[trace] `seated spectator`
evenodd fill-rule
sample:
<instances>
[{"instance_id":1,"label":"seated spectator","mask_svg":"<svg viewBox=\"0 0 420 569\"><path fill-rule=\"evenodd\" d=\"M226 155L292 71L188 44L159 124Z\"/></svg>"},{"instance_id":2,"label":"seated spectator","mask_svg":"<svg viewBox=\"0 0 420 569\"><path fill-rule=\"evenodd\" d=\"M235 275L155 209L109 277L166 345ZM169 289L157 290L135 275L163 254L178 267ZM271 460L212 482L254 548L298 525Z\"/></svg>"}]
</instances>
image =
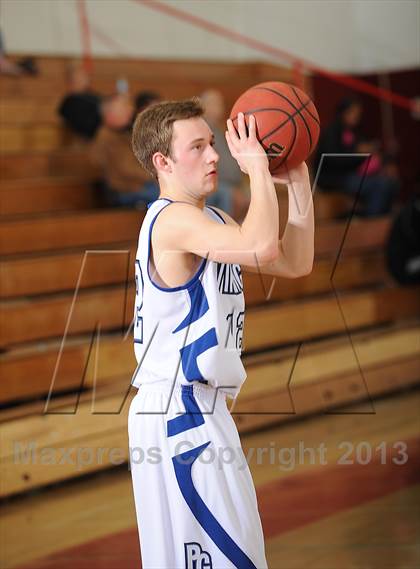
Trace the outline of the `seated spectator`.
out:
<instances>
[{"instance_id":1,"label":"seated spectator","mask_svg":"<svg viewBox=\"0 0 420 569\"><path fill-rule=\"evenodd\" d=\"M218 170L218 190L206 200L207 204L217 206L237 220L242 220L246 213L249 203L249 199L240 188L242 179L242 175L237 163L232 157L227 145L225 137L225 105L223 97L219 91L211 89L204 92L200 97L205 112L204 117L215 135L215 149L219 155Z\"/></svg>"},{"instance_id":2,"label":"seated spectator","mask_svg":"<svg viewBox=\"0 0 420 569\"><path fill-rule=\"evenodd\" d=\"M58 113L62 118L69 129L86 140L92 140L95 136L102 123L101 110L101 105L102 97L94 91L90 89L90 78L88 74L81 66L70 68L68 72L68 93L61 102L58 109Z\"/></svg>"},{"instance_id":3,"label":"seated spectator","mask_svg":"<svg viewBox=\"0 0 420 569\"><path fill-rule=\"evenodd\" d=\"M321 134L317 150L316 171L321 164L318 181L321 190L327 191L332 190L342 192L355 197L360 190L360 208L357 213L362 216L368 217L386 214L390 212L397 196L400 185L396 168L389 158L382 156L376 143L363 139L359 132L359 127L362 115L362 105L358 99L344 99L338 104L334 120ZM334 156L325 156L321 162L322 154L333 154ZM368 153L369 157L357 155L361 153Z\"/></svg>"},{"instance_id":4,"label":"seated spectator","mask_svg":"<svg viewBox=\"0 0 420 569\"><path fill-rule=\"evenodd\" d=\"M159 194L158 184L140 166L132 151L131 144L131 130L133 121L136 114L134 105L128 95L114 95L103 102L102 109L103 125L91 147L91 159L102 170L102 177L99 186L105 198L107 205L114 206L144 207L150 202L158 198Z\"/></svg>"}]
</instances>

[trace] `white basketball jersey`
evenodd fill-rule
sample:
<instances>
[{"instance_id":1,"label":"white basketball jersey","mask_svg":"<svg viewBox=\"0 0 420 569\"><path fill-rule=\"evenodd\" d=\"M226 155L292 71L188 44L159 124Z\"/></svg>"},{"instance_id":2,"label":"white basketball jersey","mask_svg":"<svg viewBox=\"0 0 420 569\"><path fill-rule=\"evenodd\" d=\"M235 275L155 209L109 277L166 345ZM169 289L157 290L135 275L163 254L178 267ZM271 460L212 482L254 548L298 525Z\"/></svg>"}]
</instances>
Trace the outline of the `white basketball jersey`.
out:
<instances>
[{"instance_id":1,"label":"white basketball jersey","mask_svg":"<svg viewBox=\"0 0 420 569\"><path fill-rule=\"evenodd\" d=\"M142 384L171 379L184 385L189 385L193 382L200 382L222 390L234 397L238 394L246 375L241 359L244 318L244 300L241 270L240 265L219 263L204 258L194 276L184 285L166 289L153 281L149 261L153 225L160 212L172 202L168 199L160 198L149 204L140 232L135 264L136 292L134 314L134 350L138 365L132 381L137 388ZM224 223L222 217L209 206L205 206L204 213L219 223Z\"/></svg>"}]
</instances>

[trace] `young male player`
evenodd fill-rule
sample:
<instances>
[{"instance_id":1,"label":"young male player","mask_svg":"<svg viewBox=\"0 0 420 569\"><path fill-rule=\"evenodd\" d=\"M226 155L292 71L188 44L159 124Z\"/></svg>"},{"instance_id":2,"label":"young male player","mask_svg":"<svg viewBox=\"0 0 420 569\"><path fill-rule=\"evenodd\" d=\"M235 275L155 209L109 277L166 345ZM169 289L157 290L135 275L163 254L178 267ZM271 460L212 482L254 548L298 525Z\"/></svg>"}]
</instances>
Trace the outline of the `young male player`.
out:
<instances>
[{"instance_id":1,"label":"young male player","mask_svg":"<svg viewBox=\"0 0 420 569\"><path fill-rule=\"evenodd\" d=\"M136 295L134 319L134 346L138 365L132 381L138 389L129 410L129 439L132 477L143 564L144 569L190 569L267 568L263 535L252 478L243 453L237 430L226 403L226 396L236 397L246 376L241 360L244 308L241 268L293 278L307 274L312 270L314 230L312 197L306 164L289 173L289 218L283 237L279 242L279 210L274 184L268 169L268 159L256 136L255 118L249 117L248 134L243 114L238 117L238 133L230 120L226 136L231 153L250 180L251 200L248 213L240 226L223 211L205 206L206 197L216 191L218 154L215 149L211 130L202 117L203 111L196 99L180 102L163 102L149 107L137 117L133 131L133 151L143 167L158 178L161 196L149 205L140 231L136 261Z\"/></svg>"}]
</instances>

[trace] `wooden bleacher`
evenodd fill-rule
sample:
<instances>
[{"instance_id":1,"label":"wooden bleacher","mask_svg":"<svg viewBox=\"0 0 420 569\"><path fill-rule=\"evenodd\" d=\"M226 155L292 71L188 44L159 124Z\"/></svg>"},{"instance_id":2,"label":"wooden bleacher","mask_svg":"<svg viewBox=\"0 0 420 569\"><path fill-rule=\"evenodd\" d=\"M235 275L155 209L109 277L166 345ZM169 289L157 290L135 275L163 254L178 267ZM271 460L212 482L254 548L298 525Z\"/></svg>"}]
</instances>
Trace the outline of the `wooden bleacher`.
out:
<instances>
[{"instance_id":1,"label":"wooden bleacher","mask_svg":"<svg viewBox=\"0 0 420 569\"><path fill-rule=\"evenodd\" d=\"M303 353L289 386L290 373L295 363L296 350L272 352L269 357L244 360L248 370L248 380L235 408L235 419L241 433L269 424L300 417L309 413L330 411L344 403L368 400L367 412L372 412L372 398L385 392L398 390L418 381L418 341L419 325L411 327L353 335L353 346L358 356L357 360L348 340L339 340L313 343L307 353ZM25 414L4 413L2 428L3 437L9 444L3 445L0 456L2 467L2 482L1 495L8 495L109 467L111 449L119 449L123 461L127 459L127 410L133 393L127 394L126 376L101 387L96 396L92 415L92 394L84 392L78 401L73 395L59 398L53 403L54 414L42 415L43 404L28 405ZM70 449L71 462L51 465L42 457L44 448L58 448ZM88 448L96 457L99 448L103 449L101 462L88 461L76 464L77 448ZM111 413L112 420L103 421L105 412ZM363 366L363 377L358 366L359 361ZM22 455L16 456L16 443ZM33 451L33 459L24 457Z\"/></svg>"},{"instance_id":2,"label":"wooden bleacher","mask_svg":"<svg viewBox=\"0 0 420 569\"><path fill-rule=\"evenodd\" d=\"M104 59L96 61L92 81L92 89L104 94L112 94L115 90L115 83L118 78L124 77L128 80L132 94L146 89L157 91L164 98L180 99L198 95L210 86L220 89L225 96L227 107L231 106L239 94L255 83L272 79L273 75L279 80L286 80L290 78L290 71L274 65L260 63L256 64L197 62L182 61L176 62L162 62L151 60L141 60L133 61ZM49 152L64 148L75 141L62 127L54 112L66 90L66 72L69 62L67 58L51 58L45 57L38 60L40 72L39 77L0 77L0 89L2 94L0 136L0 150L2 154L11 154L22 151L31 152Z\"/></svg>"},{"instance_id":3,"label":"wooden bleacher","mask_svg":"<svg viewBox=\"0 0 420 569\"><path fill-rule=\"evenodd\" d=\"M256 306L248 310L245 337L245 349L251 352L300 341L311 341L310 347L316 346L319 353L315 361L322 362L323 373L313 365L308 377L300 380L298 375L292 401L300 401L300 411L292 410L287 382L296 349L280 348L270 354L245 356L249 377L235 410L241 413L235 417L241 430L247 431L256 427L342 403L392 390L418 380L416 349L417 326L411 322L399 328L398 322L402 319L408 320L419 308L417 291L382 287L377 291L347 292L341 298L341 308L347 316L346 327L353 332L352 340L364 347L368 336L369 350L366 355L368 366L364 366L369 393L360 377L356 358L351 348L334 295L324 295L332 289L329 280L333 258L316 264L313 285L310 276L292 281L279 279L268 304L265 300L269 282L262 288L258 275L244 275L247 304ZM35 345L8 351L3 359L4 389L1 395L2 402L46 394L57 358L58 346L45 344L42 353ZM135 365L131 342L123 342L121 335L109 335L101 340L101 364L98 376L100 405L109 410L123 397ZM367 240L367 258L361 263L361 243L356 240L337 272L336 285L341 289L346 287L346 274L352 288L356 286L376 285L385 279L380 252L375 255L372 243ZM82 427L84 434L75 441L72 430L66 422L65 434L51 426L51 438L59 437L61 445L89 444L91 449L102 444L105 436L107 443L123 447L126 434L125 412L118 419L112 434L97 431L99 424L96 419L87 418ZM6 494L15 492L79 474L69 466L57 470L38 465L29 476L27 465L22 465L22 475L16 477L15 465L9 464L10 456L4 456L3 468L11 468L5 479ZM78 388L89 350L90 337L80 338L76 335L64 352L56 387L58 393L73 388ZM43 403L35 404L28 403L3 414L6 430L18 428L23 441L46 422L41 414ZM55 405L65 409L75 404L75 396L56 399ZM28 374L35 370L42 383L32 381L26 392ZM82 399L81 413L85 401L87 410L91 405L91 394L87 390ZM85 385L87 389L94 382L91 366L87 371ZM337 235L337 228L327 227L326 236ZM331 241L321 242L324 256ZM48 439L39 441L40 448L51 445ZM347 354L347 369L343 367L342 353ZM333 352L330 337L336 335L336 345ZM280 409L279 414L267 414L267 410ZM265 410L263 415L255 415L255 409ZM81 469L80 474L96 467L92 466ZM241 414L250 410L253 404L254 414ZM371 222L359 222L364 229ZM78 419L73 428L81 429ZM385 325L383 330L377 330L380 323ZM116 326L121 311L117 310ZM376 265L371 261L373 256L377 258ZM306 301L299 297L299 293L306 296ZM120 290L120 309L123 297ZM358 329L372 329L367 333ZM313 338L324 338L317 341L313 343Z\"/></svg>"},{"instance_id":4,"label":"wooden bleacher","mask_svg":"<svg viewBox=\"0 0 420 569\"><path fill-rule=\"evenodd\" d=\"M34 178L53 178L74 177L76 172L78 176L88 179L94 178L97 174L97 170L93 167L88 158L85 144L80 144L74 147L47 153L21 151L10 154L0 154L0 167L2 183L8 180L26 180Z\"/></svg>"},{"instance_id":5,"label":"wooden bleacher","mask_svg":"<svg viewBox=\"0 0 420 569\"><path fill-rule=\"evenodd\" d=\"M53 114L63 89L67 60L63 58L41 58L39 77L1 78L3 117L1 129L2 171L0 244L1 264L0 312L2 325L0 333L0 419L4 442L0 451L2 481L0 498L112 466L110 448L122 449L123 460L127 459L127 410L133 391L128 388L136 365L130 336L125 340L133 312L133 260L143 213L135 210L98 209L89 184L93 174L82 147L71 141ZM418 382L419 288L396 286L385 270L383 248L390 226L389 218L337 222L331 219L347 205L335 195L315 194L316 230L316 260L311 276L290 280L244 273L246 309L243 358L249 376L235 405L234 418L243 433L278 422L324 412L355 401L371 407L374 397ZM203 62L96 61L94 87L110 92L118 76L126 75L133 89L156 89L166 97L178 98L198 94L208 86L220 87L229 105L247 86L268 79L288 80L289 71L265 64L218 64ZM102 463L50 465L42 462L43 448L62 448L77 448L105 449ZM24 446L35 440L34 461L15 462L14 445L17 441ZM44 414L45 398L52 388L51 414ZM93 335L100 321L100 338ZM282 216L288 210L283 198ZM92 415L93 391L96 397Z\"/></svg>"},{"instance_id":6,"label":"wooden bleacher","mask_svg":"<svg viewBox=\"0 0 420 569\"><path fill-rule=\"evenodd\" d=\"M44 214L36 216L19 217L18 219L8 218L3 220L0 229L0 254L7 255L22 253L28 253L103 244L129 240L138 232L141 222L139 211L122 209L118 211L113 210L97 211L93 210L89 211L65 213L56 213L52 215Z\"/></svg>"},{"instance_id":7,"label":"wooden bleacher","mask_svg":"<svg viewBox=\"0 0 420 569\"><path fill-rule=\"evenodd\" d=\"M199 94L203 88L213 87L220 88L228 99L229 104L234 102L237 95L253 84L269 80L291 80L291 70L274 64L261 62L249 63L225 63L221 62L184 60L170 61L151 59L128 60L113 58L97 58L94 62L92 78L92 87L102 93L109 94L115 91L115 83L118 78L125 77L128 81L132 92L154 89L160 92L164 98L177 98ZM36 116L27 102L29 96L48 103L55 102L66 92L66 77L70 61L65 57L38 57L37 62L39 69L39 76L0 77L0 86L2 98L11 113L11 120L15 124L16 115L25 114L27 118L35 120ZM44 107L43 118L51 112Z\"/></svg>"},{"instance_id":8,"label":"wooden bleacher","mask_svg":"<svg viewBox=\"0 0 420 569\"><path fill-rule=\"evenodd\" d=\"M60 336L64 333L65 325L73 300L77 279L72 288L67 292L32 298L28 297L8 300L1 308L2 316L7 323L7 331L0 332L0 348L38 339ZM130 323L133 312L133 276L127 285L125 281L130 259L128 253L122 250L120 254L101 255L93 261L100 271L107 271L106 264L111 265L115 281L118 274L120 283L106 288L79 290L71 326L74 333L89 332L100 313L102 326L115 327L123 325L122 318L126 291L129 297L125 307L125 325ZM331 284L329 280L332 267L332 261L323 263L307 280L308 284L304 283L300 290L307 294L315 292L331 294ZM273 313L273 318L282 320L286 314L290 314L290 319L299 318L301 308L309 314L314 314L323 307L325 303L317 301L307 306L299 299L296 310L283 305ZM248 306L265 303L271 287L257 279L252 280L253 286L248 294L248 282L244 282ZM354 294L355 298L369 299L365 302L385 303L384 308L377 317L379 323L387 314L386 300L382 300L383 291ZM359 266L359 274L352 272L350 278L351 286L358 285L358 277L363 283L370 278L380 284L377 275L365 270ZM291 294L297 296L296 289L292 289L292 285L281 287L280 280L277 284L277 290L281 290L279 296L282 301L287 300L287 292L291 290ZM411 297L408 291L395 292L395 299L403 303L405 298ZM349 263L349 267L340 267L339 271L349 275L351 268L355 271L356 265ZM270 308L264 306L264 318L270 318ZM336 302L334 297L330 295L326 308ZM276 292L270 293L271 302L277 299ZM258 326L255 329L257 338L261 331ZM390 289L386 289L384 298L388 298ZM274 332L269 328L266 334L270 335ZM100 309L106 305L106 311ZM131 265L134 258L132 254Z\"/></svg>"},{"instance_id":9,"label":"wooden bleacher","mask_svg":"<svg viewBox=\"0 0 420 569\"><path fill-rule=\"evenodd\" d=\"M9 215L26 214L83 209L91 209L98 205L97 200L92 187L86 179L68 176L63 178L36 178L12 180L3 180L0 190L0 215Z\"/></svg>"},{"instance_id":10,"label":"wooden bleacher","mask_svg":"<svg viewBox=\"0 0 420 569\"><path fill-rule=\"evenodd\" d=\"M392 325L402 319L409 320L414 308L418 310L417 294L413 291L406 292L399 289L385 289L374 292L348 292L340 298L340 305L332 295L305 301L299 300L289 301L286 305L273 301L269 307L261 304L250 305L247 312L247 326L249 331L245 333L245 354L282 345L319 338L380 325ZM9 348L2 360L0 403L27 398L27 393L42 395L48 392L61 345L54 339L63 335L70 311L70 301L64 307L51 305L47 308L42 304L34 309L27 324L29 332L25 330L19 320L19 316L29 314L25 303L17 310L3 313L4 320L10 321L10 336L2 339L2 348ZM61 361L60 377L55 386L57 392L73 387L79 388L91 341L91 334L99 317L103 312L103 303L108 302L107 313L101 320L101 355L107 363L119 351L125 362L125 368L119 361L114 362L118 373L107 368L99 377L111 378L122 371L128 375L134 371L135 364L131 343L123 341L122 332L129 328L129 322L123 323L121 314L124 307L125 290L115 290L87 295L78 299L67 333L65 350L61 357L68 358ZM39 374L26 387L24 381L35 367ZM41 328L36 337L31 327L36 325ZM91 386L93 379L88 376L85 380L86 386ZM39 350L39 340L45 340L42 351ZM276 322L282 322L284 326L278 326ZM265 333L259 332L264 327Z\"/></svg>"},{"instance_id":11,"label":"wooden bleacher","mask_svg":"<svg viewBox=\"0 0 420 569\"><path fill-rule=\"evenodd\" d=\"M314 199L314 208L315 218L318 223L326 220L337 219L339 216L352 211L354 198L345 195L344 193L334 192L325 193L319 190L315 192Z\"/></svg>"}]
</instances>

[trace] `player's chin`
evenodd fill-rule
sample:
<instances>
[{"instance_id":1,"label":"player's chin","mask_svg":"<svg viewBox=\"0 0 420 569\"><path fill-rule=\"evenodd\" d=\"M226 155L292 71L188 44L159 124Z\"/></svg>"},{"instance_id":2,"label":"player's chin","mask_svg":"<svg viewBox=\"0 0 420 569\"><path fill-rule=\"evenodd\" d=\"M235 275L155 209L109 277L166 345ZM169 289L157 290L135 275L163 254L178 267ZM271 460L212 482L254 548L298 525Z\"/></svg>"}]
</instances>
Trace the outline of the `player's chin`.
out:
<instances>
[{"instance_id":1,"label":"player's chin","mask_svg":"<svg viewBox=\"0 0 420 569\"><path fill-rule=\"evenodd\" d=\"M205 176L205 184L217 188L218 178L218 177L217 173L213 174L209 174Z\"/></svg>"}]
</instances>

